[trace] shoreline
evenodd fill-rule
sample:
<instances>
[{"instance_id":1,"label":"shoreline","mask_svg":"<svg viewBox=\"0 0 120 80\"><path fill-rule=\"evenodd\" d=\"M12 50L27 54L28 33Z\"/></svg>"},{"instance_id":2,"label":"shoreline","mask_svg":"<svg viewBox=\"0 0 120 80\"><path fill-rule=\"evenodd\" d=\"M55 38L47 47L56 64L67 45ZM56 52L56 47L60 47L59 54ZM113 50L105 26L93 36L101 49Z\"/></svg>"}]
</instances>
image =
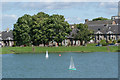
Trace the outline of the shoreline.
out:
<instances>
[{"instance_id":1,"label":"shoreline","mask_svg":"<svg viewBox=\"0 0 120 80\"><path fill-rule=\"evenodd\" d=\"M30 53L45 53L47 51L50 53L57 53L72 52L86 53L93 52L119 52L120 50L119 51L118 46L109 46L109 50L108 47L104 46L100 47L92 46L78 46L74 47L76 46L66 47L40 47L36 46L36 48L35 46L33 50L33 47L4 47L2 48L2 52L0 54L15 54Z\"/></svg>"},{"instance_id":2,"label":"shoreline","mask_svg":"<svg viewBox=\"0 0 120 80\"><path fill-rule=\"evenodd\" d=\"M45 54L46 52L20 52L20 53L5 53L5 54ZM68 52L73 52L73 53L92 53L92 52L81 52L81 51L48 52L48 53L56 53L59 54L59 53L68 53ZM109 53L109 52L106 52L106 53ZM1 56L2 54L0 54ZM94 52L93 52L94 53Z\"/></svg>"},{"instance_id":3,"label":"shoreline","mask_svg":"<svg viewBox=\"0 0 120 80\"><path fill-rule=\"evenodd\" d=\"M70 52L79 53L89 53L91 52L81 51L61 51L49 52L48 50L48 53L66 53ZM30 53L35 54L39 54L43 53L42 54L47 52L22 52L20 53L9 53L12 54L25 54L23 53L29 54Z\"/></svg>"}]
</instances>

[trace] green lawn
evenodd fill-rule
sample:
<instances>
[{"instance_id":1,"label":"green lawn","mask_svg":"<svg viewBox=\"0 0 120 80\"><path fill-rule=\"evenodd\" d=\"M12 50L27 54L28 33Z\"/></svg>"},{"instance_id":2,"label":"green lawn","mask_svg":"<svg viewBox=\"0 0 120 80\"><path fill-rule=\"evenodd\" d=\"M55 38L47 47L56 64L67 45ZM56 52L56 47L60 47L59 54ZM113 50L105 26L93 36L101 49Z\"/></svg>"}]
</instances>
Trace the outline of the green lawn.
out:
<instances>
[{"instance_id":1,"label":"green lawn","mask_svg":"<svg viewBox=\"0 0 120 80\"><path fill-rule=\"evenodd\" d=\"M118 50L118 46L108 46L110 47L104 46L100 47L92 46L77 46L65 47L61 46L63 47L34 47L34 51L33 52L32 47L3 47L2 49L2 53L0 54L4 54L17 53L43 53L47 50L50 52L48 53L61 52L117 52Z\"/></svg>"}]
</instances>

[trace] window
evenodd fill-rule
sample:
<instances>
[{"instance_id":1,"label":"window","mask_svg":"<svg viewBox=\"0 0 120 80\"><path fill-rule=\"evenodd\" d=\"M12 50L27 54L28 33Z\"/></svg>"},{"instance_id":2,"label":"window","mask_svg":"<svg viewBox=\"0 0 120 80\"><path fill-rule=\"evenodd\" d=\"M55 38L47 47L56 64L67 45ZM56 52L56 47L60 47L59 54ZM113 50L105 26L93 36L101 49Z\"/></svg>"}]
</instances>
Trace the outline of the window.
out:
<instances>
[{"instance_id":1,"label":"window","mask_svg":"<svg viewBox=\"0 0 120 80\"><path fill-rule=\"evenodd\" d=\"M97 29L100 30L100 28Z\"/></svg>"}]
</instances>

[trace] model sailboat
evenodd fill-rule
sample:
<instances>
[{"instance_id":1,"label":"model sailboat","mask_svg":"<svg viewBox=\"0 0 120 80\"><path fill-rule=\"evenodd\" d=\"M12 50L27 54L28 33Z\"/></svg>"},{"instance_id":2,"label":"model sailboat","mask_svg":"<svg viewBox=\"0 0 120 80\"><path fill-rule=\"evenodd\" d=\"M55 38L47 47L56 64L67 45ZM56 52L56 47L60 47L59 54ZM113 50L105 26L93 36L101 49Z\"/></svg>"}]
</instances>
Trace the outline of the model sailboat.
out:
<instances>
[{"instance_id":1,"label":"model sailboat","mask_svg":"<svg viewBox=\"0 0 120 80\"><path fill-rule=\"evenodd\" d=\"M46 56L44 57L48 58L49 56L48 55L48 51L46 51Z\"/></svg>"},{"instance_id":2,"label":"model sailboat","mask_svg":"<svg viewBox=\"0 0 120 80\"><path fill-rule=\"evenodd\" d=\"M71 55L70 67L69 65L69 70L76 70L76 68L75 68L72 56Z\"/></svg>"}]
</instances>

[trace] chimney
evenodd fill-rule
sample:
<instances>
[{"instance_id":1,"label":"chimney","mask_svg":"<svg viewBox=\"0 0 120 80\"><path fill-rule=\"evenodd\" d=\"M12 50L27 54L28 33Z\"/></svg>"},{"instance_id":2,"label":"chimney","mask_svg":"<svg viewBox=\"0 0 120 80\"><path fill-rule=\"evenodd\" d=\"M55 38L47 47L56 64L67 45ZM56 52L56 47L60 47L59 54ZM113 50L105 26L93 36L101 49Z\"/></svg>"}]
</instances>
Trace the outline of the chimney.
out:
<instances>
[{"instance_id":1,"label":"chimney","mask_svg":"<svg viewBox=\"0 0 120 80\"><path fill-rule=\"evenodd\" d=\"M118 14L118 18L120 15L120 11Z\"/></svg>"},{"instance_id":2,"label":"chimney","mask_svg":"<svg viewBox=\"0 0 120 80\"><path fill-rule=\"evenodd\" d=\"M7 28L6 31L9 32L9 28Z\"/></svg>"},{"instance_id":3,"label":"chimney","mask_svg":"<svg viewBox=\"0 0 120 80\"><path fill-rule=\"evenodd\" d=\"M114 20L114 16L113 17L112 15L111 20Z\"/></svg>"},{"instance_id":4,"label":"chimney","mask_svg":"<svg viewBox=\"0 0 120 80\"><path fill-rule=\"evenodd\" d=\"M116 25L116 22L114 21L112 21L112 25Z\"/></svg>"},{"instance_id":5,"label":"chimney","mask_svg":"<svg viewBox=\"0 0 120 80\"><path fill-rule=\"evenodd\" d=\"M74 29L74 26L71 26L71 29Z\"/></svg>"},{"instance_id":6,"label":"chimney","mask_svg":"<svg viewBox=\"0 0 120 80\"><path fill-rule=\"evenodd\" d=\"M88 22L90 20L86 19L85 18L85 22Z\"/></svg>"}]
</instances>

